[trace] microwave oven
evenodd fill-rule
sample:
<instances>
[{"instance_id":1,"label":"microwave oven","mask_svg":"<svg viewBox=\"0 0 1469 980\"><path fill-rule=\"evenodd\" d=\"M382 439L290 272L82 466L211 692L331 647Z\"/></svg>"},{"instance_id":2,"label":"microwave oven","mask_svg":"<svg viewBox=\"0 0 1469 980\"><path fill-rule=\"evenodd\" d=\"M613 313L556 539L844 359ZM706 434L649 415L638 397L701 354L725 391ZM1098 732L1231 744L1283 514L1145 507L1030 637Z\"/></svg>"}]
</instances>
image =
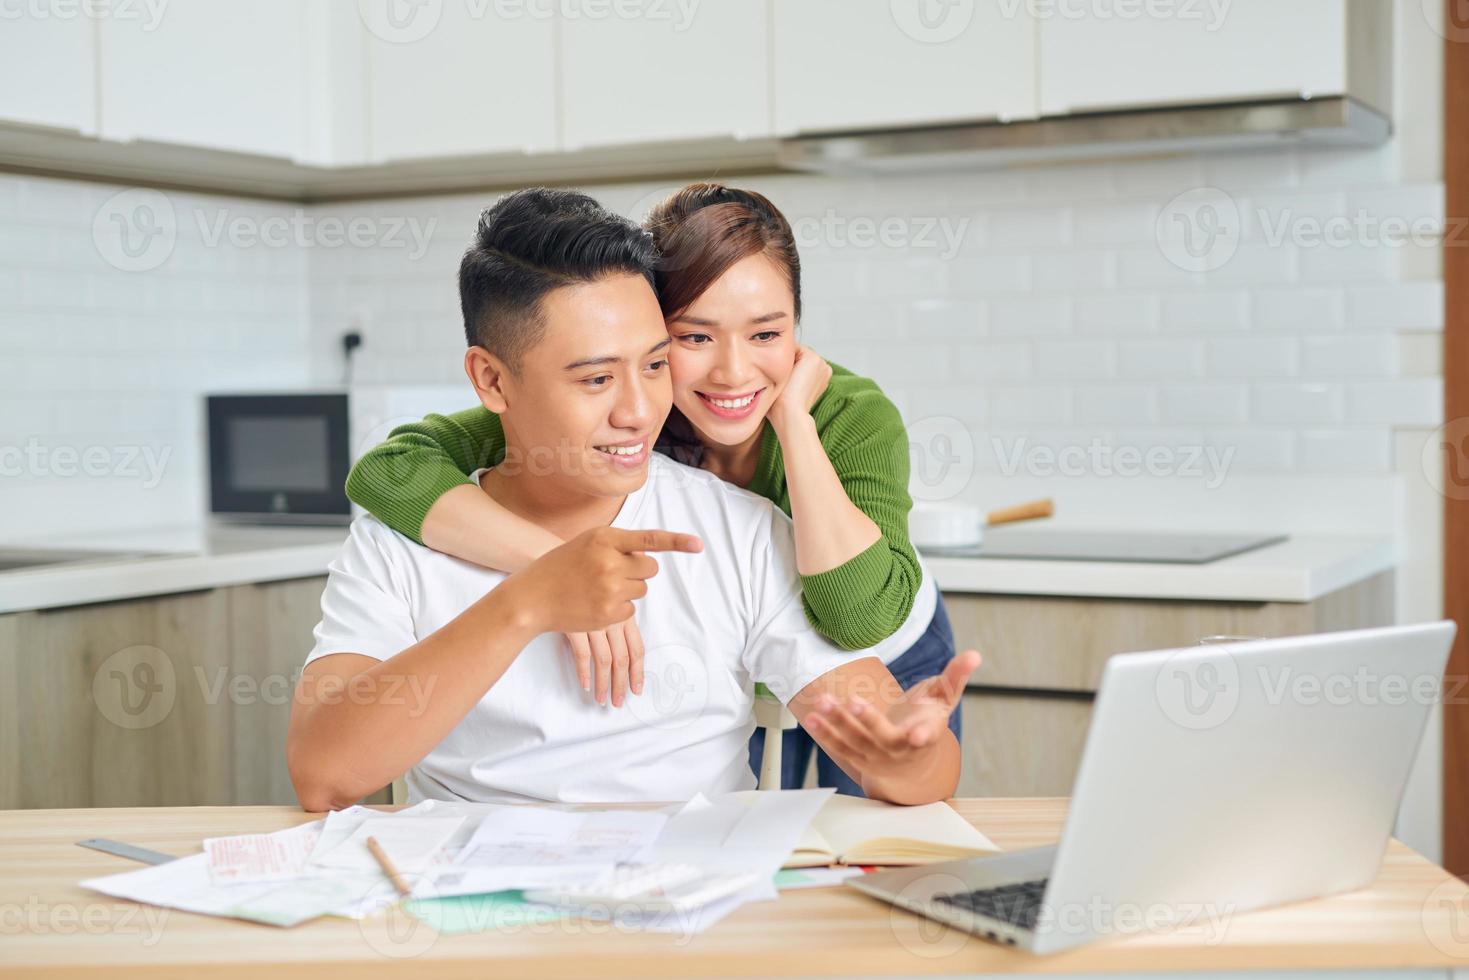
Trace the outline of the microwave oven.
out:
<instances>
[{"instance_id":1,"label":"microwave oven","mask_svg":"<svg viewBox=\"0 0 1469 980\"><path fill-rule=\"evenodd\" d=\"M207 417L210 512L217 519L242 522L314 524L347 524L351 518L351 507L344 488L350 465L348 396L344 393L264 393L207 396Z\"/></svg>"}]
</instances>

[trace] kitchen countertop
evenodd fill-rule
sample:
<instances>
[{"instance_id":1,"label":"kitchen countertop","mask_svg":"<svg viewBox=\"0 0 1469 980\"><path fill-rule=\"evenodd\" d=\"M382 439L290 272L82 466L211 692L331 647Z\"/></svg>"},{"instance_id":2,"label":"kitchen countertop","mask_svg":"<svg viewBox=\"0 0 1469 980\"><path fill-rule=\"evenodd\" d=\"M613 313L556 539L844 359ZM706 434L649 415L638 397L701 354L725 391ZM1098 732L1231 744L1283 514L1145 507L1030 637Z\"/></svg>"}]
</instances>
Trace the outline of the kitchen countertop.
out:
<instances>
[{"instance_id":1,"label":"kitchen countertop","mask_svg":"<svg viewBox=\"0 0 1469 980\"><path fill-rule=\"evenodd\" d=\"M1290 537L1285 541L1204 564L958 558L923 555L925 561L943 592L1220 601L1309 602L1397 566L1397 557L1391 539L1381 537L1311 534ZM1065 534L1059 527L1052 533Z\"/></svg>"},{"instance_id":2,"label":"kitchen countertop","mask_svg":"<svg viewBox=\"0 0 1469 980\"><path fill-rule=\"evenodd\" d=\"M1307 602L1395 567L1397 555L1387 538L1314 534L1294 536L1285 542L1203 565L924 557L940 588L945 592L1191 600ZM0 572L0 613L77 605L251 583L323 575L345 537L346 528L265 527L216 525L137 529L133 531L5 542L13 546L149 552L148 555Z\"/></svg>"},{"instance_id":3,"label":"kitchen countertop","mask_svg":"<svg viewBox=\"0 0 1469 980\"><path fill-rule=\"evenodd\" d=\"M121 532L70 537L53 535L41 540L4 542L6 546L65 549L70 548L149 554L64 565L45 566L0 572L0 613L58 607L322 575L346 538L346 527L278 527L218 524L147 528Z\"/></svg>"}]
</instances>

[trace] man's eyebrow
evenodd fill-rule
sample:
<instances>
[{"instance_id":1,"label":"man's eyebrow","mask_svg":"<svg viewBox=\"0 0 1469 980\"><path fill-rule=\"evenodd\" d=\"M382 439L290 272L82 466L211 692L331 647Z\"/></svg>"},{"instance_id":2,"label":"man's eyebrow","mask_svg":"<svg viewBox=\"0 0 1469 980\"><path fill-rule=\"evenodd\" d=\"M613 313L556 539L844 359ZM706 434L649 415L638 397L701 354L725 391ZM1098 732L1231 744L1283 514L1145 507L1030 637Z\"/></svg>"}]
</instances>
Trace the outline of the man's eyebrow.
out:
<instances>
[{"instance_id":1,"label":"man's eyebrow","mask_svg":"<svg viewBox=\"0 0 1469 980\"><path fill-rule=\"evenodd\" d=\"M623 357L615 355L604 355L579 360L566 365L563 370L571 371L590 366L619 364L625 361ZM663 340L650 347L644 356L648 356L670 345L672 339L665 337Z\"/></svg>"}]
</instances>

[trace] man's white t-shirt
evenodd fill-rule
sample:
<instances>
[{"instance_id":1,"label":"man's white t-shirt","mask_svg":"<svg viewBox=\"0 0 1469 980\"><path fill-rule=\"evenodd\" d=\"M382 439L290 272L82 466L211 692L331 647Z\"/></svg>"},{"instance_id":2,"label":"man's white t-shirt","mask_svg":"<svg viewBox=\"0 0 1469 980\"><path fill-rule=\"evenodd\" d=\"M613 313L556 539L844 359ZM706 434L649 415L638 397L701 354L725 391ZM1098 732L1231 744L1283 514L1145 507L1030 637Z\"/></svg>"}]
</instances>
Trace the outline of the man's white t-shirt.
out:
<instances>
[{"instance_id":1,"label":"man's white t-shirt","mask_svg":"<svg viewBox=\"0 0 1469 980\"><path fill-rule=\"evenodd\" d=\"M818 676L866 655L892 661L905 647L887 643L865 651L841 651L809 626L803 611L790 521L772 503L709 474L652 453L646 483L626 499L612 526L629 529L661 529L696 534L705 544L700 554L658 553L659 570L635 610L645 647L643 694L629 694L621 708L598 705L579 682L563 635L543 633L531 642L472 710L406 777L410 799L589 802L686 800L695 794L754 788L748 761L754 683L763 681L783 703ZM506 575L424 548L367 515L354 521L347 543L331 566L314 647L306 662L344 651L386 660L444 626L505 579ZM404 689L399 696L416 697L425 693Z\"/></svg>"}]
</instances>

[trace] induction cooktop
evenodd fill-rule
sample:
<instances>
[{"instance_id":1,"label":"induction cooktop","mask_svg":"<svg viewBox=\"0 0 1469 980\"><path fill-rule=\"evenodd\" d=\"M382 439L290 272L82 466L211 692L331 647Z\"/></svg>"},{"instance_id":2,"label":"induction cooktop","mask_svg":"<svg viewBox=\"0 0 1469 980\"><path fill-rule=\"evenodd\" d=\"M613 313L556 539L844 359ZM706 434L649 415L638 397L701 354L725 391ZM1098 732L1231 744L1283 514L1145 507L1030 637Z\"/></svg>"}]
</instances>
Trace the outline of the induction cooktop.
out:
<instances>
[{"instance_id":1,"label":"induction cooktop","mask_svg":"<svg viewBox=\"0 0 1469 980\"><path fill-rule=\"evenodd\" d=\"M998 527L987 530L982 545L953 548L922 548L923 553L937 557L951 557L1071 561L1203 564L1286 541L1288 536L1280 534L1193 533L1189 532L1070 530Z\"/></svg>"}]
</instances>

